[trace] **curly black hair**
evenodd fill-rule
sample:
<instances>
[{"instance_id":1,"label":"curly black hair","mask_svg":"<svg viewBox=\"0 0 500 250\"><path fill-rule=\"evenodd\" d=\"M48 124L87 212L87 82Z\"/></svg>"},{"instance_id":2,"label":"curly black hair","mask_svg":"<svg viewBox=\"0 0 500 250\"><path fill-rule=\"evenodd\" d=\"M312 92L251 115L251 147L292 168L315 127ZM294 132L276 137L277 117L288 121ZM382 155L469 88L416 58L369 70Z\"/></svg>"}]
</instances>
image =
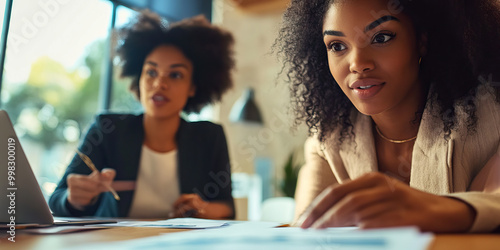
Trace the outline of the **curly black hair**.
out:
<instances>
[{"instance_id":1,"label":"curly black hair","mask_svg":"<svg viewBox=\"0 0 500 250\"><path fill-rule=\"evenodd\" d=\"M434 100L439 108L439 116L443 122L443 127L446 139L457 122L454 105L461 105L468 115L467 126L474 130L477 121L475 104L472 99L476 94L476 88L485 79L497 78L500 67L500 49L498 43L500 39L500 9L498 0L459 1L453 0L399 0L402 12L411 18L418 37L425 33L427 40L427 53L422 59L419 75L427 91L432 84ZM327 58L327 50L323 42L322 26L325 14L331 5L339 0L292 0L283 17L283 23L273 47L275 52L283 61L283 71L290 85L292 102L297 124L305 121L310 134L317 133L320 140L338 128L340 133L339 142L354 134L350 116L354 107L330 74Z\"/></svg>"},{"instance_id":2,"label":"curly black hair","mask_svg":"<svg viewBox=\"0 0 500 250\"><path fill-rule=\"evenodd\" d=\"M235 65L233 57L233 47L234 41L233 37L229 32L210 24L208 20L201 16L186 19L176 23L169 24L157 15L149 12L143 12L131 20L129 24L120 29L118 33L120 39L117 51L122 66L121 77L132 77L130 89L138 99L140 95L139 82L145 58L156 48L161 45L171 45L179 49L193 63L193 83L196 88L195 96L188 99L183 111L189 113L193 112L198 113L205 105L221 100L222 95L233 86L231 72Z\"/></svg>"}]
</instances>

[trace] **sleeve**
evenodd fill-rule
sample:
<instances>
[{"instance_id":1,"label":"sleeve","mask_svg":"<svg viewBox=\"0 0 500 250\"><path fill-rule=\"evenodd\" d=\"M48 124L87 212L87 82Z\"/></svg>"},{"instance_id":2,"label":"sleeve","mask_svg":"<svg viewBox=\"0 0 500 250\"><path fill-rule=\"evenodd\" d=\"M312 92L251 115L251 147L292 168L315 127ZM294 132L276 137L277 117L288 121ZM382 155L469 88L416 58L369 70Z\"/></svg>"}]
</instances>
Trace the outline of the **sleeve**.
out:
<instances>
[{"instance_id":1,"label":"sleeve","mask_svg":"<svg viewBox=\"0 0 500 250\"><path fill-rule=\"evenodd\" d=\"M212 178L217 181L221 191L217 197L213 200L221 201L227 203L231 208L233 212L231 219L234 219L235 215L234 210L235 212L234 202L232 194L231 171L231 166L228 152L228 148L226 139L224 131L222 126L218 126L216 140L214 144L217 146L215 153L216 156L214 166L214 170Z\"/></svg>"},{"instance_id":2,"label":"sleeve","mask_svg":"<svg viewBox=\"0 0 500 250\"><path fill-rule=\"evenodd\" d=\"M304 148L305 150L305 163L300 170L297 185L295 196L296 203L295 216L296 220L300 216L309 205L324 189L333 184L338 183L333 173L329 164L326 160L321 150L319 141L315 138L312 137L306 140Z\"/></svg>"},{"instance_id":3,"label":"sleeve","mask_svg":"<svg viewBox=\"0 0 500 250\"><path fill-rule=\"evenodd\" d=\"M497 151L489 160L479 173L474 179L469 189L470 192L453 193L447 196L459 199L467 203L475 209L476 213L476 218L469 232L490 232L496 229L500 228L500 146Z\"/></svg>"},{"instance_id":4,"label":"sleeve","mask_svg":"<svg viewBox=\"0 0 500 250\"><path fill-rule=\"evenodd\" d=\"M101 202L101 197L92 205L87 207L82 211L76 209L71 206L67 200L67 187L68 189L67 180L68 174L82 174L87 175L91 173L91 171L85 163L80 159L76 153L69 165L55 190L49 199L49 206L55 216L90 216L94 215ZM103 166L104 160L104 153L102 149L103 145L104 134L101 130L99 124L99 118L91 125L79 148L79 151L87 155L94 163L96 167Z\"/></svg>"}]
</instances>

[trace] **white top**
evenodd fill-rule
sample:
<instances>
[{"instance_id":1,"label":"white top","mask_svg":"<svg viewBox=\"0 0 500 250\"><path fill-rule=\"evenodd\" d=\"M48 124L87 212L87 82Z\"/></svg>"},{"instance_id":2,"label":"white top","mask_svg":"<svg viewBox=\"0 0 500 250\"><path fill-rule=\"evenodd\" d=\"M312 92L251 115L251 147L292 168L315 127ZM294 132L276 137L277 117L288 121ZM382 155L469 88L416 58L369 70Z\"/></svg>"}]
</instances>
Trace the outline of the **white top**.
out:
<instances>
[{"instance_id":1,"label":"white top","mask_svg":"<svg viewBox=\"0 0 500 250\"><path fill-rule=\"evenodd\" d=\"M135 192L129 213L129 217L142 218L167 218L170 212L173 211L173 204L180 196L179 184L177 170L177 149L166 153L162 153L156 152L143 145L140 161L138 177L137 176Z\"/></svg>"}]
</instances>

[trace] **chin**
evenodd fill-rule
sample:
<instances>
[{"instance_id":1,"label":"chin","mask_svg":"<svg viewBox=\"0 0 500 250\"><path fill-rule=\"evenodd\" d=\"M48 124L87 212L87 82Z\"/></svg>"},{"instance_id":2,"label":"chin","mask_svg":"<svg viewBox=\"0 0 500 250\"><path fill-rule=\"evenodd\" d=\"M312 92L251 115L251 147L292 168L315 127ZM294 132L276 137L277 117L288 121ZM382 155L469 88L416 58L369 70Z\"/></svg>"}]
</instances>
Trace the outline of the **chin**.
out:
<instances>
[{"instance_id":1,"label":"chin","mask_svg":"<svg viewBox=\"0 0 500 250\"><path fill-rule=\"evenodd\" d=\"M379 114L384 111L382 110L384 109L380 109L378 106L374 105L368 105L364 104L366 105L355 105L355 108L361 113L365 115L371 116L374 115Z\"/></svg>"},{"instance_id":2,"label":"chin","mask_svg":"<svg viewBox=\"0 0 500 250\"><path fill-rule=\"evenodd\" d=\"M146 110L145 112L145 116L146 115L153 118L158 118L164 116L166 116L160 112L152 110Z\"/></svg>"}]
</instances>

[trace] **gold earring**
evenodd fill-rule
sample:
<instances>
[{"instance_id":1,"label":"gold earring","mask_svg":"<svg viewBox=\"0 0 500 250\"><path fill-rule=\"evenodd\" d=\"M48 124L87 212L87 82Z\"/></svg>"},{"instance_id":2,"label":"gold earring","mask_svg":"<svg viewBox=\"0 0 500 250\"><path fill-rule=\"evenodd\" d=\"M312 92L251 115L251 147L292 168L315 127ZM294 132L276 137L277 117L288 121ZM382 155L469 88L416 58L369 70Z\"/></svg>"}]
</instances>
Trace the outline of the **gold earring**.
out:
<instances>
[{"instance_id":1,"label":"gold earring","mask_svg":"<svg viewBox=\"0 0 500 250\"><path fill-rule=\"evenodd\" d=\"M419 60L419 66L421 63L422 57L420 57Z\"/></svg>"}]
</instances>

